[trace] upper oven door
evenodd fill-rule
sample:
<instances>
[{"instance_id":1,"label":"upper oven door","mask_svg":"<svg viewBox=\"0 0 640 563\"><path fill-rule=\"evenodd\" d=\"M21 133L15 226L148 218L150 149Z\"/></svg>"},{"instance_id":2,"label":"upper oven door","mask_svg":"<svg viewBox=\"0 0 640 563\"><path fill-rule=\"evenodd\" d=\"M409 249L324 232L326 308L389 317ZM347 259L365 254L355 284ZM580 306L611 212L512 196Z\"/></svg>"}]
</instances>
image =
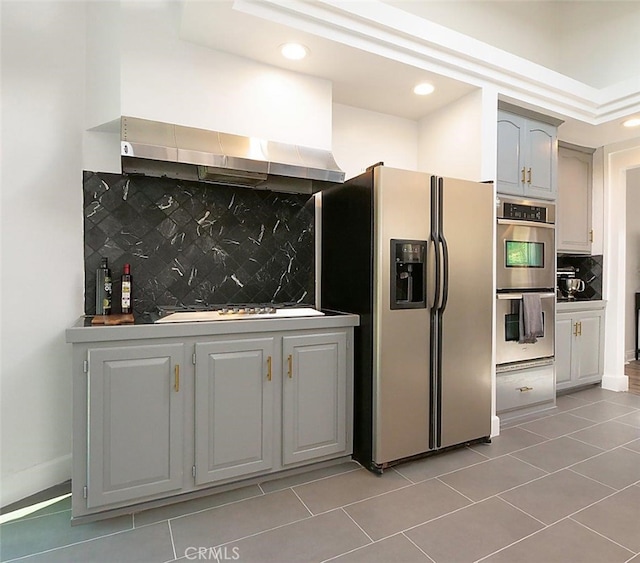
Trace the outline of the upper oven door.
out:
<instances>
[{"instance_id":1,"label":"upper oven door","mask_svg":"<svg viewBox=\"0 0 640 563\"><path fill-rule=\"evenodd\" d=\"M497 274L496 281L498 290L542 289L550 289L556 287L555 268L555 224L507 219L498 219L497 230L497 251L496 255L497 267Z\"/></svg>"}]
</instances>

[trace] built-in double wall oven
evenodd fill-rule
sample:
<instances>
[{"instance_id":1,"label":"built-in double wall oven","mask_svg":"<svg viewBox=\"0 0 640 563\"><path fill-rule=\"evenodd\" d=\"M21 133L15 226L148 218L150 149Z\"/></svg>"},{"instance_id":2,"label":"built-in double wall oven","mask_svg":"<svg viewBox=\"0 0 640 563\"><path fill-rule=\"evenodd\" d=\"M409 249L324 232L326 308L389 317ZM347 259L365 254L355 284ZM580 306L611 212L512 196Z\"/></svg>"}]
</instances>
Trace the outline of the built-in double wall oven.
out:
<instances>
[{"instance_id":1,"label":"built-in double wall oven","mask_svg":"<svg viewBox=\"0 0 640 563\"><path fill-rule=\"evenodd\" d=\"M553 360L554 348L556 264L555 241L555 207L554 203L499 196L497 212L496 286L497 290L496 313L496 363L500 365L535 360ZM542 332L535 338L523 338L523 297L524 293L535 294L542 314Z\"/></svg>"}]
</instances>

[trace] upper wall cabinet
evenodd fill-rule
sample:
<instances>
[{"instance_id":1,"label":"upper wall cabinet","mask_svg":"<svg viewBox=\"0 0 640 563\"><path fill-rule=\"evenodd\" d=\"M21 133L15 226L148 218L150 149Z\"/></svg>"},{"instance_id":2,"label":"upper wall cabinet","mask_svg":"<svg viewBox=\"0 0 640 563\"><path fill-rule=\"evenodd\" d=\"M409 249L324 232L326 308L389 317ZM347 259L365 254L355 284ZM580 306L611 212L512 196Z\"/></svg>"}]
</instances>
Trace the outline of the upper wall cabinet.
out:
<instances>
[{"instance_id":1,"label":"upper wall cabinet","mask_svg":"<svg viewBox=\"0 0 640 563\"><path fill-rule=\"evenodd\" d=\"M593 149L578 147L561 143L558 150L558 186L557 209L557 246L558 252L590 254L593 239L592 220L592 211Z\"/></svg>"},{"instance_id":2,"label":"upper wall cabinet","mask_svg":"<svg viewBox=\"0 0 640 563\"><path fill-rule=\"evenodd\" d=\"M498 110L497 178L497 193L543 199L555 199L557 192L557 126L502 110Z\"/></svg>"}]
</instances>

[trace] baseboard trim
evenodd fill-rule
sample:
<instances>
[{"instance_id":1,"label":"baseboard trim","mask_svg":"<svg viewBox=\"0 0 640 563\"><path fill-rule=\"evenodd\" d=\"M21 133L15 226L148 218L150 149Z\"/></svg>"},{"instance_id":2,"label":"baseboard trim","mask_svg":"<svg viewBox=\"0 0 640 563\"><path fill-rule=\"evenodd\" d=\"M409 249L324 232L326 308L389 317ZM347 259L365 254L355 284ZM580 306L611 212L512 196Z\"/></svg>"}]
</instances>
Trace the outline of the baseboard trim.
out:
<instances>
[{"instance_id":1,"label":"baseboard trim","mask_svg":"<svg viewBox=\"0 0 640 563\"><path fill-rule=\"evenodd\" d=\"M71 479L72 456L69 454L9 475L3 475L0 493L0 506L5 507L37 493Z\"/></svg>"},{"instance_id":2,"label":"baseboard trim","mask_svg":"<svg viewBox=\"0 0 640 563\"><path fill-rule=\"evenodd\" d=\"M604 389L613 391L618 392L624 392L628 390L628 377L625 375L603 375L602 380L601 387Z\"/></svg>"}]
</instances>

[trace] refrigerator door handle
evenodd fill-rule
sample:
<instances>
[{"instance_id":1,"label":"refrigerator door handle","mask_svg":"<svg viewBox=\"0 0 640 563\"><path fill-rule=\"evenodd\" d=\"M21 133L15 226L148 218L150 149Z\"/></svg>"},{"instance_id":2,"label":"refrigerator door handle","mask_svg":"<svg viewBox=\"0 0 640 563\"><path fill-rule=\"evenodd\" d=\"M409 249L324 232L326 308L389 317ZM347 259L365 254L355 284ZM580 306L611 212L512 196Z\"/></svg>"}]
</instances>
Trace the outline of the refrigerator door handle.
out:
<instances>
[{"instance_id":1,"label":"refrigerator door handle","mask_svg":"<svg viewBox=\"0 0 640 563\"><path fill-rule=\"evenodd\" d=\"M444 233L444 179L440 176L437 180L437 204L438 224L437 233L439 244L442 249L442 269L441 273L442 279L442 296L439 302L438 308L442 314L446 308L448 297L449 265L449 255L447 242Z\"/></svg>"},{"instance_id":2,"label":"refrigerator door handle","mask_svg":"<svg viewBox=\"0 0 640 563\"><path fill-rule=\"evenodd\" d=\"M432 175L431 180L431 239L434 244L435 253L434 274L435 281L434 288L434 299L433 308L436 309L439 307L441 292L441 264L440 241L438 227L439 227L437 199L438 197L438 178Z\"/></svg>"},{"instance_id":3,"label":"refrigerator door handle","mask_svg":"<svg viewBox=\"0 0 640 563\"><path fill-rule=\"evenodd\" d=\"M436 281L437 277L436 262L436 255L438 252L438 247L436 241L429 239L427 247L427 295L427 308L430 310L436 308L438 300L438 294L436 291Z\"/></svg>"},{"instance_id":4,"label":"refrigerator door handle","mask_svg":"<svg viewBox=\"0 0 640 563\"><path fill-rule=\"evenodd\" d=\"M442 296L439 308L441 312L445 311L448 299L449 279L449 256L447 243L445 238L442 234L440 242L442 247L443 260L442 273Z\"/></svg>"}]
</instances>

